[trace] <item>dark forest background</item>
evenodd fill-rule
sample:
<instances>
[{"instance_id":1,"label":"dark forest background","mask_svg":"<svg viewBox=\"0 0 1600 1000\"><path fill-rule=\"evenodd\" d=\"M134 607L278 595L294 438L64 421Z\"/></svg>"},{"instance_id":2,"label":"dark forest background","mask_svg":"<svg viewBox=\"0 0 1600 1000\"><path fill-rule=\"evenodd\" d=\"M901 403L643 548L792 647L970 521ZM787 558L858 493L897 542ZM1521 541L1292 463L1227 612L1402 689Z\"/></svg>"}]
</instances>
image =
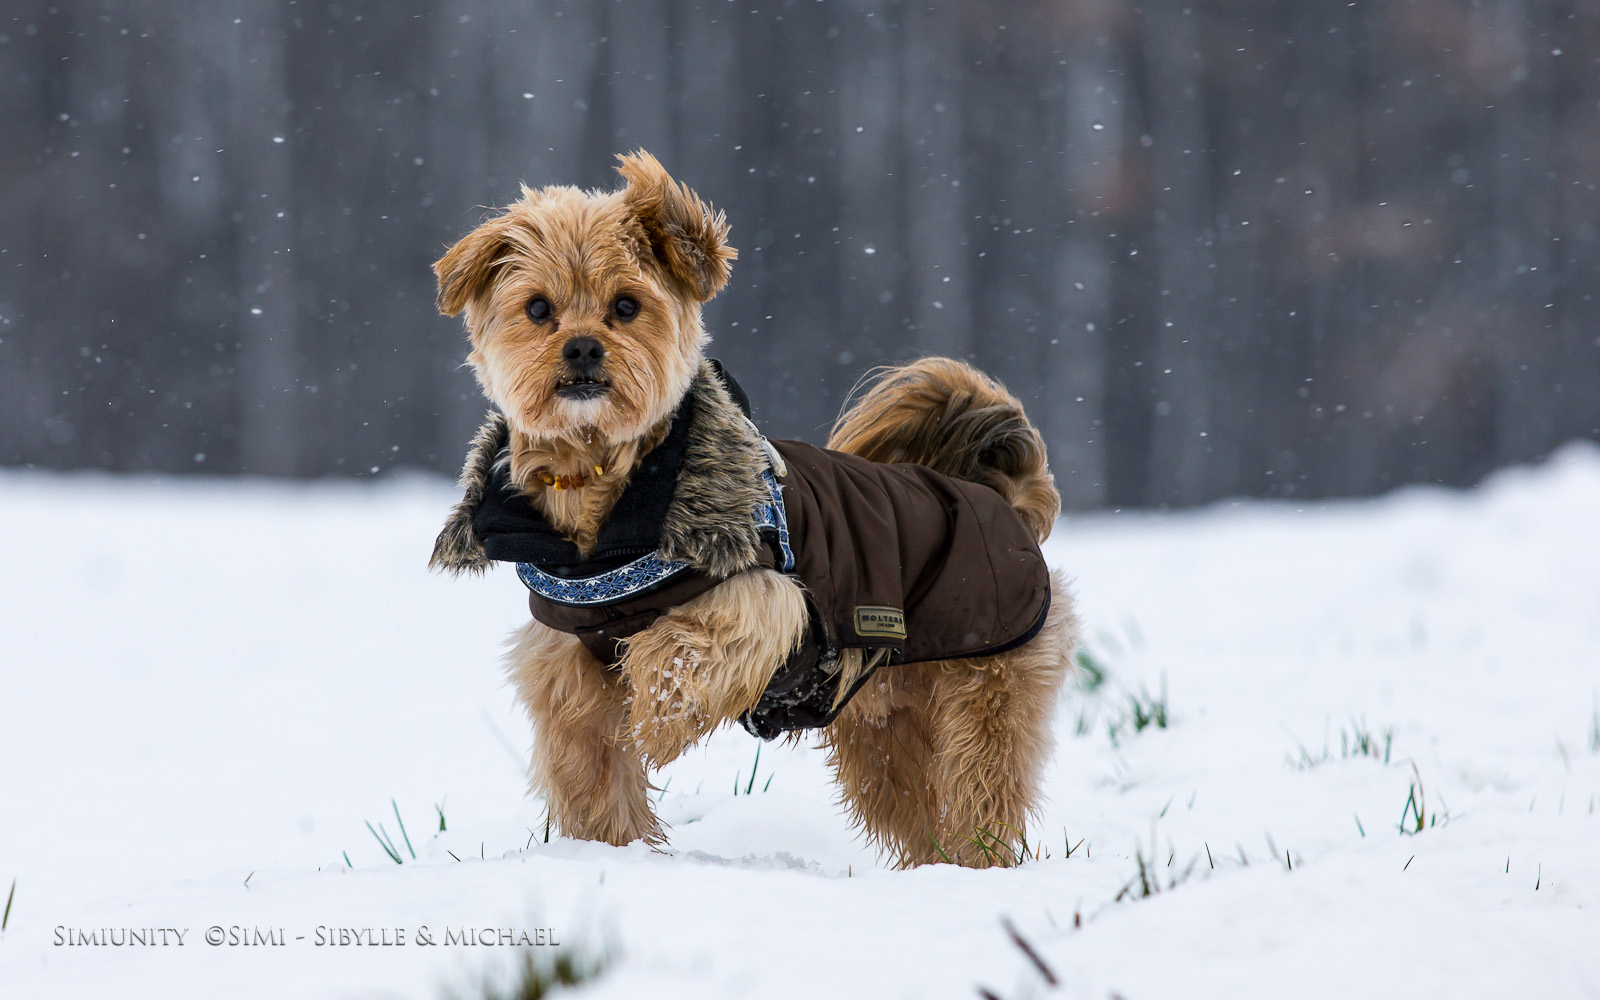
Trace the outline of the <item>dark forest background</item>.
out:
<instances>
[{"instance_id":1,"label":"dark forest background","mask_svg":"<svg viewBox=\"0 0 1600 1000\"><path fill-rule=\"evenodd\" d=\"M768 434L820 439L854 381L868 366L930 352L963 355L1008 383L1044 428L1068 507L1190 505L1226 495L1355 496L1410 482L1470 483L1500 464L1537 458L1570 437L1600 437L1600 5L1588 0L1187 0L915 3L884 0L318 3L283 0L7 0L0 36L0 464L304 476L368 476L407 466L453 472L484 407L467 371L458 323L435 315L430 262L523 182L612 186L611 155L642 146L729 214L740 255L731 287L707 312L714 350L748 388Z\"/></svg>"}]
</instances>

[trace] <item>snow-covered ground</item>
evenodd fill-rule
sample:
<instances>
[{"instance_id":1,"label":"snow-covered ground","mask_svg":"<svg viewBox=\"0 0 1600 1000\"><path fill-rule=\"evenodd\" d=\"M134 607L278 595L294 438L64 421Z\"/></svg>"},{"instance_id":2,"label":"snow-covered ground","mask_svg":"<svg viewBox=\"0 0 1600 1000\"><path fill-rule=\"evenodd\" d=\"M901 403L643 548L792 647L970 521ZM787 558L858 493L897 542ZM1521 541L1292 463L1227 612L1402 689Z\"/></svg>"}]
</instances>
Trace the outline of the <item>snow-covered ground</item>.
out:
<instances>
[{"instance_id":1,"label":"snow-covered ground","mask_svg":"<svg viewBox=\"0 0 1600 1000\"><path fill-rule=\"evenodd\" d=\"M515 957L497 932L549 929L564 951L611 953L609 970L580 994L589 997L973 997L981 985L1001 997L1600 997L1600 449L1573 445L1539 469L1506 471L1471 493L1413 489L1375 501L1314 505L1237 503L1189 513L1076 516L1059 524L1048 554L1074 577L1102 686L1063 694L1048 805L1031 833L1043 856L1008 870L884 870L840 819L818 751L765 746L727 729L664 773L660 809L673 826L668 852L544 839L538 803L524 800L521 759L530 735L498 673L499 641L526 613L522 586L505 570L478 581L430 577L423 564L453 492L445 481L419 478L374 486L247 484L0 473L0 898L17 882L0 949L0 997L437 997L466 990ZM1164 686L1170 725L1133 731L1128 698ZM167 946L68 944L86 937L127 941L127 928L170 928ZM1007 918L1060 982L1053 988L1002 926ZM364 823L382 824L405 861L396 866ZM491 944L444 943L462 929L490 930ZM234 944L236 927L279 944ZM1140 858L1160 892L1144 896ZM1352 749L1365 732L1378 757ZM1413 830L1418 784L1425 826Z\"/></svg>"}]
</instances>

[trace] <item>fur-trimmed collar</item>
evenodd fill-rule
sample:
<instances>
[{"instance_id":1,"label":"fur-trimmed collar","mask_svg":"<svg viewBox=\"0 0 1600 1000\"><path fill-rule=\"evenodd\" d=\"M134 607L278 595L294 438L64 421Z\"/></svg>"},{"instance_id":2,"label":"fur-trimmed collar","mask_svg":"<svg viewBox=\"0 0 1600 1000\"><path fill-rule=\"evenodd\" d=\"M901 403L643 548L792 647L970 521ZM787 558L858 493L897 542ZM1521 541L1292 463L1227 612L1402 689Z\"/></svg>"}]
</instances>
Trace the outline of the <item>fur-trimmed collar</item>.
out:
<instances>
[{"instance_id":1,"label":"fur-trimmed collar","mask_svg":"<svg viewBox=\"0 0 1600 1000\"><path fill-rule=\"evenodd\" d=\"M708 575L725 578L755 563L761 542L751 514L768 496L760 475L770 463L759 434L747 415L744 394L715 361L704 361L679 408L667 438L641 460L601 532L592 558L605 559L608 547L619 553L643 541L669 560L683 562ZM568 566L587 561L510 485L504 462L497 461L509 445L509 429L503 416L492 411L472 442L459 481L464 496L453 509L435 544L429 567L455 573L484 571L491 561L481 532L503 528L511 521L525 544L541 553L539 560Z\"/></svg>"}]
</instances>

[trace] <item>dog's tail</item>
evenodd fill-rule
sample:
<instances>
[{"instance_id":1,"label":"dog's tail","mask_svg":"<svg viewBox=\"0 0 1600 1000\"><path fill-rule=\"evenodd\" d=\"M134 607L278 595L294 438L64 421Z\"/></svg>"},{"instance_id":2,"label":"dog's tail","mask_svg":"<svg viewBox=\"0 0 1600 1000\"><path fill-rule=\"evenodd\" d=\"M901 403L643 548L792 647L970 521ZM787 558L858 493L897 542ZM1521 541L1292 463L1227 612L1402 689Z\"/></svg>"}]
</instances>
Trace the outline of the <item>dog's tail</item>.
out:
<instances>
[{"instance_id":1,"label":"dog's tail","mask_svg":"<svg viewBox=\"0 0 1600 1000\"><path fill-rule=\"evenodd\" d=\"M962 361L934 356L880 371L866 392L839 416L826 447L881 463L904 462L924 465L945 475L986 485L1000 493L1043 541L1050 532L1060 508L1060 499L1047 464L1044 442L1017 399L1000 384Z\"/></svg>"}]
</instances>

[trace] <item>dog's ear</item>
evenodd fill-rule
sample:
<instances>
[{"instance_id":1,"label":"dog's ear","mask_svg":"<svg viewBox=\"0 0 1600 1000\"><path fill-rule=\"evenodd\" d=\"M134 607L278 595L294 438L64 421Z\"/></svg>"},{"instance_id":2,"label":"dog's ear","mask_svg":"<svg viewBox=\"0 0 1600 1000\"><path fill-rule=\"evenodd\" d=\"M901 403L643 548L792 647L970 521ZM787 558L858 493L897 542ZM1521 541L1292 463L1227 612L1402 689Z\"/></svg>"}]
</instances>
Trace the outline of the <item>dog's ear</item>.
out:
<instances>
[{"instance_id":1,"label":"dog's ear","mask_svg":"<svg viewBox=\"0 0 1600 1000\"><path fill-rule=\"evenodd\" d=\"M671 276L699 301L708 301L727 284L737 251L727 244L728 226L724 215L700 199L694 192L673 180L655 158L642 150L619 156L618 171L627 182L623 198L646 232L652 252Z\"/></svg>"},{"instance_id":2,"label":"dog's ear","mask_svg":"<svg viewBox=\"0 0 1600 1000\"><path fill-rule=\"evenodd\" d=\"M507 238L512 223L507 215L501 215L485 222L457 242L433 267L438 283L437 306L444 315L453 316L459 314L469 302L486 288L497 264L509 254L511 247Z\"/></svg>"}]
</instances>

